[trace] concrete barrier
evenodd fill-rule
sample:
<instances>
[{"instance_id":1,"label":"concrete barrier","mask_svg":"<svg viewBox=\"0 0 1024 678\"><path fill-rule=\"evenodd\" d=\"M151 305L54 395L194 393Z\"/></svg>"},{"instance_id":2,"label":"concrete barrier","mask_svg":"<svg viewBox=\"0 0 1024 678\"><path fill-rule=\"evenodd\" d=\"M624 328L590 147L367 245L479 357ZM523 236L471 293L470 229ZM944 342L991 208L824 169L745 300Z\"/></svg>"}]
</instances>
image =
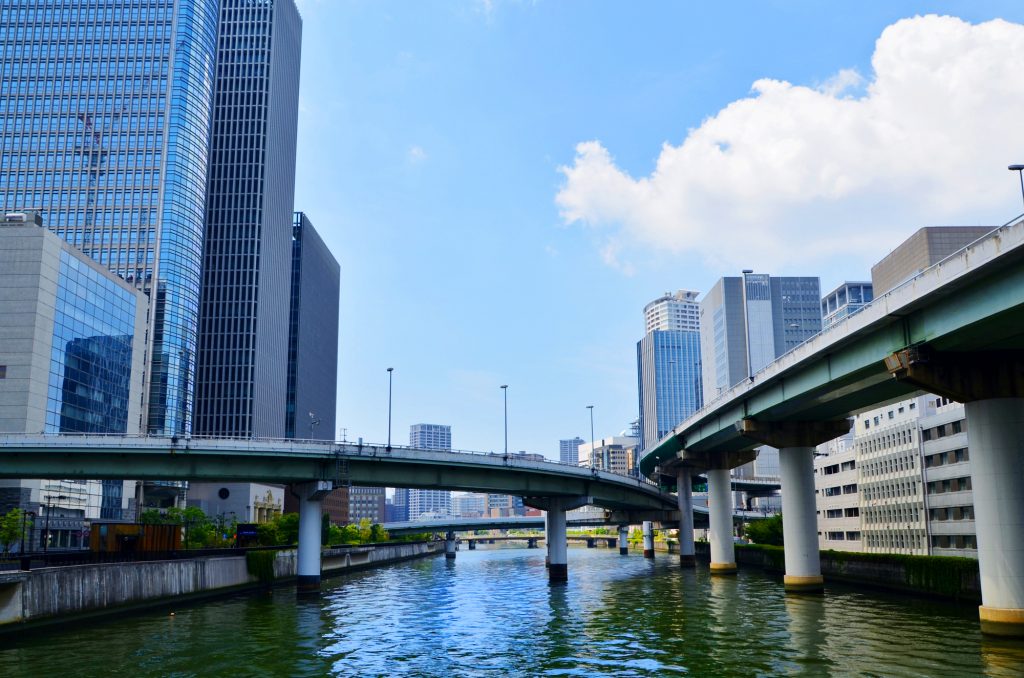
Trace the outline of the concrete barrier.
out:
<instances>
[{"instance_id":1,"label":"concrete barrier","mask_svg":"<svg viewBox=\"0 0 1024 678\"><path fill-rule=\"evenodd\" d=\"M163 604L169 601L211 596L262 585L256 575L250 572L244 554L234 556L217 556L175 560L96 564L36 569L31 571L0 573L0 631L30 623L60 620L70 617L99 614L130 608ZM322 555L322 569L325 576L432 555L441 551L434 542L414 542L326 549ZM296 550L287 549L276 552L273 567L275 582L288 582L296 575Z\"/></svg>"}]
</instances>

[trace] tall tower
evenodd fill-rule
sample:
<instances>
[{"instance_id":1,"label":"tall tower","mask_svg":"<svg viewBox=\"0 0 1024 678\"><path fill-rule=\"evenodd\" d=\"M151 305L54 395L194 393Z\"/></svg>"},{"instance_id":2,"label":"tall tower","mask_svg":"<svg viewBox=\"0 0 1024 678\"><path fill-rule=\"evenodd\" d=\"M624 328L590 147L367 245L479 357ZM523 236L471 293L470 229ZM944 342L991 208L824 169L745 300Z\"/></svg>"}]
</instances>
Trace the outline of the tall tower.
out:
<instances>
[{"instance_id":1,"label":"tall tower","mask_svg":"<svg viewBox=\"0 0 1024 678\"><path fill-rule=\"evenodd\" d=\"M196 432L205 435L284 437L287 391L287 359L293 230L293 207L301 33L301 20L293 0L254 3L250 0L221 0L208 194L196 398Z\"/></svg>"},{"instance_id":2,"label":"tall tower","mask_svg":"<svg viewBox=\"0 0 1024 678\"><path fill-rule=\"evenodd\" d=\"M422 513L436 513L443 516L452 516L451 491L441 490L409 489L408 494L408 520L416 520ZM437 450L451 450L451 427L447 425L427 424L415 424L410 427L410 446L415 448Z\"/></svg>"},{"instance_id":3,"label":"tall tower","mask_svg":"<svg viewBox=\"0 0 1024 678\"><path fill-rule=\"evenodd\" d=\"M637 344L637 364L638 374L640 450L658 441L702 405L701 359L698 292L680 290L674 294L666 294L648 304L644 309L646 334Z\"/></svg>"},{"instance_id":4,"label":"tall tower","mask_svg":"<svg viewBox=\"0 0 1024 678\"><path fill-rule=\"evenodd\" d=\"M820 285L818 277L775 277L746 270L741 277L725 277L720 279L700 302L700 326L704 398L709 400L754 374L778 357L802 343L822 330Z\"/></svg>"},{"instance_id":5,"label":"tall tower","mask_svg":"<svg viewBox=\"0 0 1024 678\"><path fill-rule=\"evenodd\" d=\"M33 207L42 213L45 226L150 297L143 429L153 434L176 435L190 433L203 242L203 223L218 16L218 0L150 0L141 6L137 0L6 0L0 18L0 141L0 207L4 212Z\"/></svg>"}]
</instances>

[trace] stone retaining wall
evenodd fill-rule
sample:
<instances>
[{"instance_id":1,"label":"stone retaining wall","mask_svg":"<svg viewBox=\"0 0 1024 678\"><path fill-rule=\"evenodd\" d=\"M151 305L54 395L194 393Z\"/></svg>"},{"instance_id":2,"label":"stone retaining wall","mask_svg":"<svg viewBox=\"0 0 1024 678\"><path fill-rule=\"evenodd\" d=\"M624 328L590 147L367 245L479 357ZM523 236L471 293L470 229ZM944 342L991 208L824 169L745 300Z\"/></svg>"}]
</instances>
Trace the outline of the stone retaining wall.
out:
<instances>
[{"instance_id":1,"label":"stone retaining wall","mask_svg":"<svg viewBox=\"0 0 1024 678\"><path fill-rule=\"evenodd\" d=\"M177 560L112 563L46 568L29 571L0 573L0 629L24 623L108 612L123 608L162 604L170 600L214 595L261 585L255 575L249 572L245 554L234 556L216 556ZM324 575L392 563L442 552L442 548L432 541L327 549L322 552L322 568ZM274 559L274 581L286 582L296 574L296 550L278 550Z\"/></svg>"}]
</instances>

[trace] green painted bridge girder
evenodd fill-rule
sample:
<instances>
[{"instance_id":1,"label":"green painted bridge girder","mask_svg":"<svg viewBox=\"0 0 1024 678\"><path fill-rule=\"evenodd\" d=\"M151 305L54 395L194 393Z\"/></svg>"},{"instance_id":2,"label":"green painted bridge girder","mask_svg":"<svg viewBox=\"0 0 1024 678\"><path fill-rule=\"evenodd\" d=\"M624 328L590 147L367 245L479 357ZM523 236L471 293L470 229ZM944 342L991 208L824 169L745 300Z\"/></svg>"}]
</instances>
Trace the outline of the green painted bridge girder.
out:
<instances>
[{"instance_id":1,"label":"green painted bridge girder","mask_svg":"<svg viewBox=\"0 0 1024 678\"><path fill-rule=\"evenodd\" d=\"M536 497L591 496L596 504L610 509L661 510L675 508L675 497L635 478L546 462L530 462L502 456L325 443L310 443L192 439L173 443L170 439L92 436L0 436L0 478L106 479L175 480L291 483L315 480L332 480L352 485L471 491Z\"/></svg>"},{"instance_id":2,"label":"green painted bridge girder","mask_svg":"<svg viewBox=\"0 0 1024 678\"><path fill-rule=\"evenodd\" d=\"M748 418L769 422L827 421L839 419L919 393L917 387L893 378L885 368L884 358L907 347L924 345L938 352L952 354L1024 349L1024 220L1017 220L891 291L837 325L775 361L751 381L734 387L723 399L685 421L675 431L644 452L640 462L641 473L650 477L657 467L669 468L691 453L702 458L753 449L761 444L738 434L735 423Z\"/></svg>"}]
</instances>

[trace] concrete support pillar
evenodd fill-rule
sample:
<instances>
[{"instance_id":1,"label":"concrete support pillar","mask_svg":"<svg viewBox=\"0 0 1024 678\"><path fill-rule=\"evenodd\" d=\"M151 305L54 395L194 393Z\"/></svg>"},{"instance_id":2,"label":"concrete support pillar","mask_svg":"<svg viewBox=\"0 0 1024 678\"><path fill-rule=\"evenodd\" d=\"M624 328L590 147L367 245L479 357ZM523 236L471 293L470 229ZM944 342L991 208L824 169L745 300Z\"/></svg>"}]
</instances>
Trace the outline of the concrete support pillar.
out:
<instances>
[{"instance_id":1,"label":"concrete support pillar","mask_svg":"<svg viewBox=\"0 0 1024 678\"><path fill-rule=\"evenodd\" d=\"M468 546L468 550L475 550L476 548L476 541L471 539L467 539Z\"/></svg>"},{"instance_id":2,"label":"concrete support pillar","mask_svg":"<svg viewBox=\"0 0 1024 678\"><path fill-rule=\"evenodd\" d=\"M681 567L693 567L695 563L694 528L692 497L692 476L690 470L686 468L678 470L677 479L677 486L678 506L680 513L679 536L679 561Z\"/></svg>"},{"instance_id":3,"label":"concrete support pillar","mask_svg":"<svg viewBox=\"0 0 1024 678\"><path fill-rule=\"evenodd\" d=\"M734 574L736 570L732 523L731 482L728 469L710 469L707 471L709 502L710 543L711 556L710 569L712 574Z\"/></svg>"},{"instance_id":4,"label":"concrete support pillar","mask_svg":"<svg viewBox=\"0 0 1024 678\"><path fill-rule=\"evenodd\" d=\"M970 445L973 495L982 596L982 604L979 610L982 631L989 634L1007 636L1024 636L1024 512L1021 508L1024 504L1024 398L1000 398L967 402L965 406Z\"/></svg>"},{"instance_id":5,"label":"concrete support pillar","mask_svg":"<svg viewBox=\"0 0 1024 678\"><path fill-rule=\"evenodd\" d=\"M596 548L596 540L593 538L587 538L586 540L586 544L587 548Z\"/></svg>"},{"instance_id":6,"label":"concrete support pillar","mask_svg":"<svg viewBox=\"0 0 1024 678\"><path fill-rule=\"evenodd\" d=\"M533 538L529 538L527 541L527 545L528 549L533 549L537 548L537 539Z\"/></svg>"},{"instance_id":7,"label":"concrete support pillar","mask_svg":"<svg viewBox=\"0 0 1024 678\"><path fill-rule=\"evenodd\" d=\"M654 559L654 540L653 523L650 521L643 521L642 525L643 551L643 557L645 558Z\"/></svg>"},{"instance_id":8,"label":"concrete support pillar","mask_svg":"<svg viewBox=\"0 0 1024 678\"><path fill-rule=\"evenodd\" d=\"M550 533L549 524L548 513L549 512L545 511L545 518L544 516L545 525L544 527L546 539L545 540L545 566L546 568L550 566L550 539L549 537Z\"/></svg>"},{"instance_id":9,"label":"concrete support pillar","mask_svg":"<svg viewBox=\"0 0 1024 678\"><path fill-rule=\"evenodd\" d=\"M620 555L628 555L628 526L623 525L618 527L618 546Z\"/></svg>"},{"instance_id":10,"label":"concrete support pillar","mask_svg":"<svg viewBox=\"0 0 1024 678\"><path fill-rule=\"evenodd\" d=\"M308 484L296 486L299 496L299 523L297 565L297 592L302 593L319 593L321 576L322 498L311 489Z\"/></svg>"},{"instance_id":11,"label":"concrete support pillar","mask_svg":"<svg viewBox=\"0 0 1024 678\"><path fill-rule=\"evenodd\" d=\"M780 449L780 459L785 568L784 587L786 591L800 592L823 591L823 578L821 574L818 544L813 461L815 447L785 447Z\"/></svg>"},{"instance_id":12,"label":"concrete support pillar","mask_svg":"<svg viewBox=\"0 0 1024 678\"><path fill-rule=\"evenodd\" d=\"M549 555L549 582L554 583L566 582L568 578L567 563L566 512L560 499L552 499L548 512L546 541Z\"/></svg>"},{"instance_id":13,"label":"concrete support pillar","mask_svg":"<svg viewBox=\"0 0 1024 678\"><path fill-rule=\"evenodd\" d=\"M456 557L456 535L452 530L446 533L445 544L445 557L449 560L454 560Z\"/></svg>"}]
</instances>

